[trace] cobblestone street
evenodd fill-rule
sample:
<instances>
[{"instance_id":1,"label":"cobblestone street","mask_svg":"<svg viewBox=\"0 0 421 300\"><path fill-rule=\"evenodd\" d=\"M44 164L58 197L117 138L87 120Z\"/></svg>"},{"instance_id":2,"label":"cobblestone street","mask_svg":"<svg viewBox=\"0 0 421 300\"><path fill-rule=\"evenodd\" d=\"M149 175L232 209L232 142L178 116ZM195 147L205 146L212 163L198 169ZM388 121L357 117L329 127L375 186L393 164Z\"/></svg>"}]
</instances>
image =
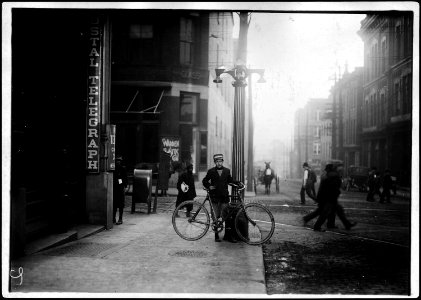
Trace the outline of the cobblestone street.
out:
<instances>
[{"instance_id":1,"label":"cobblestone street","mask_svg":"<svg viewBox=\"0 0 421 300\"><path fill-rule=\"evenodd\" d=\"M303 227L302 216L316 208L312 200L308 199L305 206L299 205L299 185L295 182L282 182L280 188L280 194L274 193L266 197L259 190L255 200L268 205L274 215L277 226L270 243L263 246L267 291L268 295L283 294L331 294L354 295L408 295L410 290L410 238L409 233L410 219L409 210L411 201L397 198L387 206L377 203L365 202L365 194L356 192L343 193L340 200L349 218L359 224L351 230L346 231L338 219L335 224L340 228L316 233L310 228L313 221L309 221L309 227Z\"/></svg>"}]
</instances>

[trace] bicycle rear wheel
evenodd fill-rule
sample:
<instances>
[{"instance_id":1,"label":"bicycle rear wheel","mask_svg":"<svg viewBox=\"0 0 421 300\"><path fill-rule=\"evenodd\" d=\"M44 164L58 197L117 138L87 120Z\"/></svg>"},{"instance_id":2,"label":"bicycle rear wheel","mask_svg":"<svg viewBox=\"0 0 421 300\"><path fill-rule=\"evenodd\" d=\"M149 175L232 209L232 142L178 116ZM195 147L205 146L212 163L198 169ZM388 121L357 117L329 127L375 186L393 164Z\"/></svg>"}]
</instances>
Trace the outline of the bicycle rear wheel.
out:
<instances>
[{"instance_id":1,"label":"bicycle rear wheel","mask_svg":"<svg viewBox=\"0 0 421 300\"><path fill-rule=\"evenodd\" d=\"M272 214L265 206L258 203L251 203L244 206L237 214L235 220L235 225L236 231L238 235L242 240L248 244L253 245L259 245L264 243L268 241L272 236L274 232L275 228L275 223L274 218Z\"/></svg>"},{"instance_id":2,"label":"bicycle rear wheel","mask_svg":"<svg viewBox=\"0 0 421 300\"><path fill-rule=\"evenodd\" d=\"M207 232L210 226L210 219L209 214L205 206L198 202L193 200L183 202L175 209L173 213L172 220L173 227L177 234L182 238L186 240L192 241L197 240L203 237ZM187 211L190 211L190 215L188 215Z\"/></svg>"}]
</instances>

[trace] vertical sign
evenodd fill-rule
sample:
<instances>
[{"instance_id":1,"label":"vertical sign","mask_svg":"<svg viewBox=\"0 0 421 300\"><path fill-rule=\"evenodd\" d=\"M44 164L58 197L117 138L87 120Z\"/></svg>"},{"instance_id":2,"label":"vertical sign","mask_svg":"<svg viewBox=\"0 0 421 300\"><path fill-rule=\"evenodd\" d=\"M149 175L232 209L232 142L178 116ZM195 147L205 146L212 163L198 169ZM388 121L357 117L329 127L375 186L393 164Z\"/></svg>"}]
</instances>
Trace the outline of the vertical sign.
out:
<instances>
[{"instance_id":1,"label":"vertical sign","mask_svg":"<svg viewBox=\"0 0 421 300\"><path fill-rule=\"evenodd\" d=\"M159 175L159 180L158 189L168 189L168 185L170 170L170 165L174 162L178 162L180 153L180 138L172 136L163 136L160 140L160 156L159 171L158 169Z\"/></svg>"},{"instance_id":2,"label":"vertical sign","mask_svg":"<svg viewBox=\"0 0 421 300\"><path fill-rule=\"evenodd\" d=\"M95 17L91 20L88 35L88 43L89 47L88 52L88 74L87 107L87 142L86 147L87 163L86 167L88 172L95 173L99 173L100 151L100 118L101 90L102 46L102 29L99 17Z\"/></svg>"},{"instance_id":3,"label":"vertical sign","mask_svg":"<svg viewBox=\"0 0 421 300\"><path fill-rule=\"evenodd\" d=\"M107 134L108 138L107 153L108 153L107 168L108 171L112 171L115 170L115 147L116 145L115 141L116 135L116 125L107 124Z\"/></svg>"}]
</instances>

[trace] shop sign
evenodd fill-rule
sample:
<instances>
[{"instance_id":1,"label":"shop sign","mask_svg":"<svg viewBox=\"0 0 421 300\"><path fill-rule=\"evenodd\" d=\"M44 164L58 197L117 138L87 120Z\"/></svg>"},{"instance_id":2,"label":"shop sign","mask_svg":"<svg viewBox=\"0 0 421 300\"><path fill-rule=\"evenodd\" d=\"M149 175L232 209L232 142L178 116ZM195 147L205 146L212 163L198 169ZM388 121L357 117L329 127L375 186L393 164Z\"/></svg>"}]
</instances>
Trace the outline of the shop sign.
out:
<instances>
[{"instance_id":1,"label":"shop sign","mask_svg":"<svg viewBox=\"0 0 421 300\"><path fill-rule=\"evenodd\" d=\"M116 125L108 124L107 125L107 132L108 142L107 147L108 149L107 154L108 159L107 160L107 171L111 171L115 170L115 155L116 151L115 147L116 145L115 141L116 135Z\"/></svg>"},{"instance_id":2,"label":"shop sign","mask_svg":"<svg viewBox=\"0 0 421 300\"><path fill-rule=\"evenodd\" d=\"M160 142L160 154L159 171L158 169L159 174L158 189L164 189L164 190L168 189L169 175L171 170L172 162L179 162L180 150L180 138L177 136L162 136Z\"/></svg>"},{"instance_id":3,"label":"shop sign","mask_svg":"<svg viewBox=\"0 0 421 300\"><path fill-rule=\"evenodd\" d=\"M102 94L101 89L101 79L102 59L101 55L102 51L102 30L101 23L98 17L91 20L88 36L88 43L89 47L88 52L88 69L87 112L87 142L86 147L87 163L86 167L88 172L97 173L99 172L100 157L100 116L101 98Z\"/></svg>"}]
</instances>

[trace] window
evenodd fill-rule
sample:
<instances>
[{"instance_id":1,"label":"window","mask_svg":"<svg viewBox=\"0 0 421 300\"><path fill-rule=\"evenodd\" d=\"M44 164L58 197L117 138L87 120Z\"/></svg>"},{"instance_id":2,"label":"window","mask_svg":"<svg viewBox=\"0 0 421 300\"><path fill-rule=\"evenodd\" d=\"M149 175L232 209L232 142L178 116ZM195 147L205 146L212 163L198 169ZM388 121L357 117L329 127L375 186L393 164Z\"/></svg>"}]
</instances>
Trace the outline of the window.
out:
<instances>
[{"instance_id":1,"label":"window","mask_svg":"<svg viewBox=\"0 0 421 300\"><path fill-rule=\"evenodd\" d=\"M405 114L410 113L412 109L412 97L411 93L412 91L411 80L410 75L404 75L402 81L403 81L402 96L402 113Z\"/></svg>"},{"instance_id":2,"label":"window","mask_svg":"<svg viewBox=\"0 0 421 300\"><path fill-rule=\"evenodd\" d=\"M128 59L130 63L137 64L149 64L153 62L154 53L153 44L153 25L131 24L129 28L129 37L127 46L128 48Z\"/></svg>"},{"instance_id":3,"label":"window","mask_svg":"<svg viewBox=\"0 0 421 300\"><path fill-rule=\"evenodd\" d=\"M180 122L196 123L197 121L197 108L198 96L197 94L187 93L181 93L180 98Z\"/></svg>"},{"instance_id":4,"label":"window","mask_svg":"<svg viewBox=\"0 0 421 300\"><path fill-rule=\"evenodd\" d=\"M321 112L322 111L318 110L316 112L316 121L320 121L321 119Z\"/></svg>"},{"instance_id":5,"label":"window","mask_svg":"<svg viewBox=\"0 0 421 300\"><path fill-rule=\"evenodd\" d=\"M386 118L385 101L385 95L382 93L380 97L380 123L382 126L385 122Z\"/></svg>"},{"instance_id":6,"label":"window","mask_svg":"<svg viewBox=\"0 0 421 300\"><path fill-rule=\"evenodd\" d=\"M383 38L381 45L381 61L382 59L381 68L381 73L383 73L385 71L386 67L386 37Z\"/></svg>"},{"instance_id":7,"label":"window","mask_svg":"<svg viewBox=\"0 0 421 300\"><path fill-rule=\"evenodd\" d=\"M132 24L131 26L130 24L129 38L132 39L149 39L153 38L153 27L152 25Z\"/></svg>"},{"instance_id":8,"label":"window","mask_svg":"<svg viewBox=\"0 0 421 300\"><path fill-rule=\"evenodd\" d=\"M399 88L399 84L397 81L394 86L394 115L399 115L400 113L400 101Z\"/></svg>"},{"instance_id":9,"label":"window","mask_svg":"<svg viewBox=\"0 0 421 300\"><path fill-rule=\"evenodd\" d=\"M400 25L399 22L395 28L395 58L396 56L395 62L396 62L402 59L401 54L401 46L402 42L401 27Z\"/></svg>"},{"instance_id":10,"label":"window","mask_svg":"<svg viewBox=\"0 0 421 300\"><path fill-rule=\"evenodd\" d=\"M319 142L315 142L314 144L313 142L313 154L316 155L320 155L320 144Z\"/></svg>"},{"instance_id":11,"label":"window","mask_svg":"<svg viewBox=\"0 0 421 300\"><path fill-rule=\"evenodd\" d=\"M321 127L317 126L313 129L315 129L314 134L315 137L320 137L320 128Z\"/></svg>"},{"instance_id":12,"label":"window","mask_svg":"<svg viewBox=\"0 0 421 300\"><path fill-rule=\"evenodd\" d=\"M189 65L193 64L193 40L194 35L193 28L193 20L191 19L185 18L181 18L180 23L180 63Z\"/></svg>"}]
</instances>

